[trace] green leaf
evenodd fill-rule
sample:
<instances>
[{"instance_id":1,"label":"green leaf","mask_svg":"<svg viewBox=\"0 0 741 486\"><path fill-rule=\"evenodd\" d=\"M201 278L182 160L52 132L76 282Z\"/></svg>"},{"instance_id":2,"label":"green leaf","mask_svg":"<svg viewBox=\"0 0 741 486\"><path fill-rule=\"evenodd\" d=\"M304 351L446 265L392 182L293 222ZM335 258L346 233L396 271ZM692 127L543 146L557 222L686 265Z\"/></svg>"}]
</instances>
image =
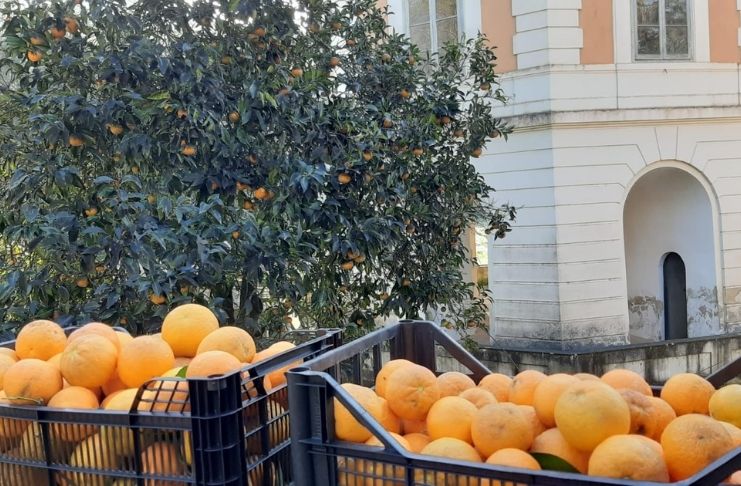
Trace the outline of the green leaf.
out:
<instances>
[{"instance_id":1,"label":"green leaf","mask_svg":"<svg viewBox=\"0 0 741 486\"><path fill-rule=\"evenodd\" d=\"M543 453L530 453L540 465L543 470L559 471L563 472L580 473L576 468L566 461L559 457L554 455Z\"/></svg>"},{"instance_id":2,"label":"green leaf","mask_svg":"<svg viewBox=\"0 0 741 486\"><path fill-rule=\"evenodd\" d=\"M175 376L179 378L185 378L187 372L188 366L183 366L178 372Z\"/></svg>"},{"instance_id":3,"label":"green leaf","mask_svg":"<svg viewBox=\"0 0 741 486\"><path fill-rule=\"evenodd\" d=\"M158 101L170 99L171 98L171 94L166 90L162 91L160 91L152 94L147 97L147 99L154 101Z\"/></svg>"}]
</instances>

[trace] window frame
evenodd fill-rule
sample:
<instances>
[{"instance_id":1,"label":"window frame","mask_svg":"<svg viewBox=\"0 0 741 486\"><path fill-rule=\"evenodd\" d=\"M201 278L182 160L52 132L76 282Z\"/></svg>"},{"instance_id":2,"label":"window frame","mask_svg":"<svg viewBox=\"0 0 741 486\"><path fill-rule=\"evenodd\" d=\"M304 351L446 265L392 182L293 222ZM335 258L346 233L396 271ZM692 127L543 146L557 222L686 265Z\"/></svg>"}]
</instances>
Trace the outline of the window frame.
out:
<instances>
[{"instance_id":1,"label":"window frame","mask_svg":"<svg viewBox=\"0 0 741 486\"><path fill-rule=\"evenodd\" d=\"M659 4L659 30L660 52L658 55L650 54L639 54L638 24L637 13L637 0L633 0L630 2L632 13L632 41L633 59L636 61L653 61L684 62L694 60L694 32L693 21L694 7L693 0L685 0L687 11L687 38L688 50L687 54L677 55L670 55L666 53L666 0L658 0Z\"/></svg>"},{"instance_id":2,"label":"window frame","mask_svg":"<svg viewBox=\"0 0 741 486\"><path fill-rule=\"evenodd\" d=\"M430 30L430 54L434 54L438 52L440 47L438 43L437 22L451 17L438 19L437 14L437 9L436 0L427 0L430 14L429 18ZM406 35L411 38L411 30L412 24L409 12L409 1L405 0L403 3L404 26ZM462 4L463 0L456 0L456 16L455 14L456 21L457 37L459 39L463 30L462 19ZM415 25L421 25L422 23Z\"/></svg>"}]
</instances>

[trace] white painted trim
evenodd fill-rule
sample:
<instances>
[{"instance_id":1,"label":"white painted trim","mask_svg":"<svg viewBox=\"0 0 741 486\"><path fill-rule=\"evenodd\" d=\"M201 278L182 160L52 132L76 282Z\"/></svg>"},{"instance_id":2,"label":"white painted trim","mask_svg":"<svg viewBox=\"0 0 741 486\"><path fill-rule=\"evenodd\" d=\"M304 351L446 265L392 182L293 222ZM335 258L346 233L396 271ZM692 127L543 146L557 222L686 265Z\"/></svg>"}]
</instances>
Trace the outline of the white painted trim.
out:
<instances>
[{"instance_id":1,"label":"white painted trim","mask_svg":"<svg viewBox=\"0 0 741 486\"><path fill-rule=\"evenodd\" d=\"M388 0L388 6L391 14L388 20L389 25L398 33L404 34L408 34L408 24L407 20L408 16L407 2L404 0Z\"/></svg>"},{"instance_id":2,"label":"white painted trim","mask_svg":"<svg viewBox=\"0 0 741 486\"><path fill-rule=\"evenodd\" d=\"M458 0L459 34L463 34L467 38L475 38L482 30L482 13L481 1L489 1L487 0Z\"/></svg>"},{"instance_id":3,"label":"white painted trim","mask_svg":"<svg viewBox=\"0 0 741 486\"><path fill-rule=\"evenodd\" d=\"M675 168L683 171L694 177L702 186L706 192L711 206L713 221L713 230L716 284L719 313L724 313L724 294L725 290L724 277L721 214L718 196L712 184L702 172L688 162L677 160L661 160L649 164L634 175L632 179L626 186L622 201L622 210L620 214L620 241L625 248L624 211L627 199L633 187L643 176L652 171L662 168ZM625 252L623 252L622 261L622 266L626 297L628 292L627 267ZM721 326L725 325L725 317L720 317ZM626 298L626 315L629 314Z\"/></svg>"},{"instance_id":4,"label":"white painted trim","mask_svg":"<svg viewBox=\"0 0 741 486\"><path fill-rule=\"evenodd\" d=\"M626 64L632 62L633 41L632 36L632 15L631 0L617 0L613 2L613 26L614 30L615 62L618 64Z\"/></svg>"},{"instance_id":5,"label":"white painted trim","mask_svg":"<svg viewBox=\"0 0 741 486\"><path fill-rule=\"evenodd\" d=\"M710 62L709 5L708 0L691 0L692 17L690 23L690 38L693 43L693 49L694 55L693 60L696 62Z\"/></svg>"}]
</instances>

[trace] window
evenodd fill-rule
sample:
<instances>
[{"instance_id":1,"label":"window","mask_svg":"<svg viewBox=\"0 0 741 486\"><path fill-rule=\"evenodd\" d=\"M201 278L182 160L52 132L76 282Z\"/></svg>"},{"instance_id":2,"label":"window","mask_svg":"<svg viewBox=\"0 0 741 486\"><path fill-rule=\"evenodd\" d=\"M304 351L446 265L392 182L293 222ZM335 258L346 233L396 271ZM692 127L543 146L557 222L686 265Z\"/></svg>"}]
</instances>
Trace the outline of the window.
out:
<instances>
[{"instance_id":1,"label":"window","mask_svg":"<svg viewBox=\"0 0 741 486\"><path fill-rule=\"evenodd\" d=\"M639 60L655 60L690 59L690 17L689 0L634 0L635 50L635 58Z\"/></svg>"},{"instance_id":2,"label":"window","mask_svg":"<svg viewBox=\"0 0 741 486\"><path fill-rule=\"evenodd\" d=\"M408 0L409 36L412 42L418 46L422 52L437 52L439 48L449 41L456 41L458 37L458 12L456 0Z\"/></svg>"}]
</instances>

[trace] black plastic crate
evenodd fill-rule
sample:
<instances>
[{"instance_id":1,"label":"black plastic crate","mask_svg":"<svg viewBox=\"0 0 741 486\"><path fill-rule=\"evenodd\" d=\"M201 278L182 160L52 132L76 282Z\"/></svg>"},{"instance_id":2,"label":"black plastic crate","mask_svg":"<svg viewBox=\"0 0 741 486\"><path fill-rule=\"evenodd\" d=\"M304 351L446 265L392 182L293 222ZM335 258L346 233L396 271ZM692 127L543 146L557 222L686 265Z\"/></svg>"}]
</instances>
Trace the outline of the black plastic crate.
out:
<instances>
[{"instance_id":1,"label":"black plastic crate","mask_svg":"<svg viewBox=\"0 0 741 486\"><path fill-rule=\"evenodd\" d=\"M348 382L372 387L376 374L385 362L391 359L405 358L433 370L437 374L449 371L460 371L468 374L477 382L489 372L486 367L465 350L434 323L423 321L402 321L398 325L384 328L329 352L288 373L292 428L292 450L295 484L299 486L321 485L359 486L363 485L388 486L457 485L461 486L506 485L645 485L654 484L550 471L527 471L420 455L404 450L339 384ZM333 401L335 397L384 444L384 449L335 440ZM687 485L708 485L720 483L734 471L741 468L741 448L737 448L693 477L676 484Z\"/></svg>"},{"instance_id":2,"label":"black plastic crate","mask_svg":"<svg viewBox=\"0 0 741 486\"><path fill-rule=\"evenodd\" d=\"M291 481L289 418L286 384L265 390L265 377L271 373L317 357L340 344L340 330L292 331L282 339L295 343L296 347L226 376L205 379L161 378L146 383L138 391L130 411L86 410L64 410L45 407L0 405L0 486L82 485L101 486L249 485L262 486L285 484ZM1 344L13 348L14 342Z\"/></svg>"}]
</instances>

